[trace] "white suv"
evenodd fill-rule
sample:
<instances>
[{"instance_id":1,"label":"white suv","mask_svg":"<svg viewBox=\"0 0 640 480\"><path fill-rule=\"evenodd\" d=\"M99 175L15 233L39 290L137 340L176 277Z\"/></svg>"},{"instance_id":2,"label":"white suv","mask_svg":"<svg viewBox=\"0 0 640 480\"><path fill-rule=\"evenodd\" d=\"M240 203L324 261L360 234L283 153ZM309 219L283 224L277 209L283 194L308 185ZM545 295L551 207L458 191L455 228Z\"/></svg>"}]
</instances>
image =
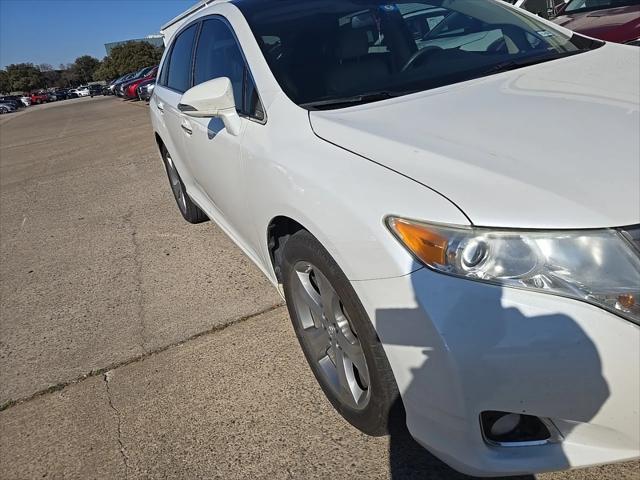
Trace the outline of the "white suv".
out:
<instances>
[{"instance_id":1,"label":"white suv","mask_svg":"<svg viewBox=\"0 0 640 480\"><path fill-rule=\"evenodd\" d=\"M384 435L393 423L405 421L411 434L435 455L462 472L480 475L507 475L569 468L637 458L640 450L640 190L640 59L635 48L585 38L501 1L470 2L465 0L357 1L244 0L203 2L163 27L167 45L150 105L155 135L180 212L192 224L213 219L284 294L295 331L312 370L331 403L343 417L367 434Z\"/></svg>"}]
</instances>

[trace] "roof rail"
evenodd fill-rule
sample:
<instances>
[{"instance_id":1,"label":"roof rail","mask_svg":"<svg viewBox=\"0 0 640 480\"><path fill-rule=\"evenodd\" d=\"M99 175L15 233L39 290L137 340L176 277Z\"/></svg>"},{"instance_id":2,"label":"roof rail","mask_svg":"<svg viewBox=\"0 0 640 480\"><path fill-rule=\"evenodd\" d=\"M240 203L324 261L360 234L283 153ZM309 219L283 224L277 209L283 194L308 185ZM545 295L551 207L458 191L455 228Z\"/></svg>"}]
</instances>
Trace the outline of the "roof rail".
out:
<instances>
[{"instance_id":1,"label":"roof rail","mask_svg":"<svg viewBox=\"0 0 640 480\"><path fill-rule=\"evenodd\" d=\"M196 4L191 7L162 26L160 30L160 34L165 38L165 46L168 40L167 33L170 33L169 38L174 32L178 28L174 26L184 20L191 15L196 12L200 10L208 5L216 3L221 3L228 0L199 0Z\"/></svg>"}]
</instances>

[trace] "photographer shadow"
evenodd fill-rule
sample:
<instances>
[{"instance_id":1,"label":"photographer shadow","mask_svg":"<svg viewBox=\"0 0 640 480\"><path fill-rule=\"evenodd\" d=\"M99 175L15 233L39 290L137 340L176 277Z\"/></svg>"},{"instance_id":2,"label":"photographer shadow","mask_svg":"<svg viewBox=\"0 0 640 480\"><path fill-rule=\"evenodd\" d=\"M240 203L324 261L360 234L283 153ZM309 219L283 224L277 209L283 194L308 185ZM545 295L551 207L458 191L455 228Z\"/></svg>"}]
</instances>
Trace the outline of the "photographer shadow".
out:
<instances>
[{"instance_id":1,"label":"photographer shadow","mask_svg":"<svg viewBox=\"0 0 640 480\"><path fill-rule=\"evenodd\" d=\"M476 432L479 438L463 437L457 447L459 457L482 441L479 418L480 410L495 410L559 418L578 423L591 421L609 396L609 389L603 376L600 357L594 343L573 319L563 314L531 315L532 307L503 299L504 288L428 273L428 275L412 275L412 285L416 307L408 309L380 309L376 311L376 329L389 357L420 366L404 372L395 372L402 395L390 414L389 470L393 480L419 479L469 479L426 451L412 438L407 426L430 444L449 434L449 429ZM569 468L571 464L559 443L547 451L551 469ZM563 422L563 435L569 433L570 426ZM513 458L509 463L510 469L520 466ZM508 478L533 479L532 475Z\"/></svg>"}]
</instances>

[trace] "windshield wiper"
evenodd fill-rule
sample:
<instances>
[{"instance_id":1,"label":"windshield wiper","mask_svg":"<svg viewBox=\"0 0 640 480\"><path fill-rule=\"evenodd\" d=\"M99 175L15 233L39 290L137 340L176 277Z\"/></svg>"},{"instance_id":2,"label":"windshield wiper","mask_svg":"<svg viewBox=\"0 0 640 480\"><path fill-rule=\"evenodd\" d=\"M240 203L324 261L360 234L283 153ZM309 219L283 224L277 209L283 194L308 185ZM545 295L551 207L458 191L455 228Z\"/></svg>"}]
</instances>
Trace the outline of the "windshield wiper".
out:
<instances>
[{"instance_id":1,"label":"windshield wiper","mask_svg":"<svg viewBox=\"0 0 640 480\"><path fill-rule=\"evenodd\" d=\"M380 91L378 92L373 92L347 97L341 97L315 101L302 104L300 106L304 108L315 109L334 108L342 106L350 106L363 104L396 97L402 94L385 91Z\"/></svg>"},{"instance_id":2,"label":"windshield wiper","mask_svg":"<svg viewBox=\"0 0 640 480\"><path fill-rule=\"evenodd\" d=\"M511 60L499 63L482 72L479 76L485 76L502 72L513 70L527 66L533 65L570 56L587 51L589 49L578 49L578 50L562 52L549 53L542 55L538 55Z\"/></svg>"}]
</instances>

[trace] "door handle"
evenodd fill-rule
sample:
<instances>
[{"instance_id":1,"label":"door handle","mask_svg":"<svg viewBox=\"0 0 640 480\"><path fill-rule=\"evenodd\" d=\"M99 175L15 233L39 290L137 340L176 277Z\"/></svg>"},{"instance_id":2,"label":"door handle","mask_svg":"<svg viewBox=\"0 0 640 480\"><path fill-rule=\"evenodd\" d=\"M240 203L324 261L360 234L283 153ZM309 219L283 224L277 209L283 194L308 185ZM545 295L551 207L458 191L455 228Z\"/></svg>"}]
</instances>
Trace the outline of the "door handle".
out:
<instances>
[{"instance_id":1,"label":"door handle","mask_svg":"<svg viewBox=\"0 0 640 480\"><path fill-rule=\"evenodd\" d=\"M191 135L193 132L192 128L190 123L185 119L186 120L182 120L181 124L181 128L189 135Z\"/></svg>"},{"instance_id":2,"label":"door handle","mask_svg":"<svg viewBox=\"0 0 640 480\"><path fill-rule=\"evenodd\" d=\"M164 113L164 106L162 102L158 101L156 101L156 103L158 110L162 113Z\"/></svg>"}]
</instances>

